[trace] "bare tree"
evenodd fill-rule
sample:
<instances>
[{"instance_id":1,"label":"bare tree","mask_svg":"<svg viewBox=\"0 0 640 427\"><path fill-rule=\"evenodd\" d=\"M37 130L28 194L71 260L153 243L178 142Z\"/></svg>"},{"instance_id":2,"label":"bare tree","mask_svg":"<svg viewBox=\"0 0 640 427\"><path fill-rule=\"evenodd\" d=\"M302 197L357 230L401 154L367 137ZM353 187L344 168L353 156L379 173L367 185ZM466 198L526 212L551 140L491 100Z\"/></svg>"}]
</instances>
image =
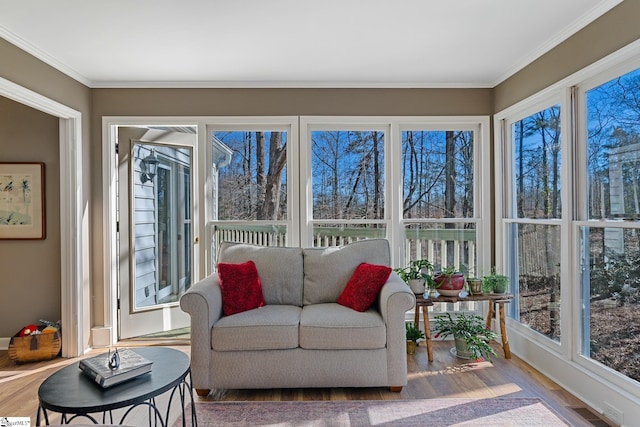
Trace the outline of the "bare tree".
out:
<instances>
[{"instance_id":1,"label":"bare tree","mask_svg":"<svg viewBox=\"0 0 640 427\"><path fill-rule=\"evenodd\" d=\"M282 142L282 132L271 132L269 144L269 167L264 186L263 201L258 210L258 219L269 219L274 220L278 219L282 178L282 173L286 164L286 143Z\"/></svg>"}]
</instances>

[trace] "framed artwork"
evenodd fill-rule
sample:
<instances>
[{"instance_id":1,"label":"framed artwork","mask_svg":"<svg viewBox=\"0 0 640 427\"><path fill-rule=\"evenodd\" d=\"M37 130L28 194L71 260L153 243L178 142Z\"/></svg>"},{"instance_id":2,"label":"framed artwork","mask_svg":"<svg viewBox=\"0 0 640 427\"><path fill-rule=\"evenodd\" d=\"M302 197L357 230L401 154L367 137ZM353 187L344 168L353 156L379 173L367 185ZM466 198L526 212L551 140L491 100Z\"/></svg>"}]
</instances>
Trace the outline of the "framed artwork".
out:
<instances>
[{"instance_id":1,"label":"framed artwork","mask_svg":"<svg viewBox=\"0 0 640 427\"><path fill-rule=\"evenodd\" d=\"M0 239L45 239L45 198L44 163L0 163Z\"/></svg>"}]
</instances>

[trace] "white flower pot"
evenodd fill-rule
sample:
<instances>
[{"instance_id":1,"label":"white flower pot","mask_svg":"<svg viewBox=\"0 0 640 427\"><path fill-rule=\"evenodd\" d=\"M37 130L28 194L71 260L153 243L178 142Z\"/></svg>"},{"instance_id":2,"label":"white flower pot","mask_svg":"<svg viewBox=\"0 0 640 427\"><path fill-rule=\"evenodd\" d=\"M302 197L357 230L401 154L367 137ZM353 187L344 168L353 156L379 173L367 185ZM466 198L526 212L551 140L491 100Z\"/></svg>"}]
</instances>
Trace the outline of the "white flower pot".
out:
<instances>
[{"instance_id":1,"label":"white flower pot","mask_svg":"<svg viewBox=\"0 0 640 427\"><path fill-rule=\"evenodd\" d=\"M416 294L422 295L424 293L425 289L425 280L423 279L412 279L411 281L410 279L408 284L411 290Z\"/></svg>"}]
</instances>

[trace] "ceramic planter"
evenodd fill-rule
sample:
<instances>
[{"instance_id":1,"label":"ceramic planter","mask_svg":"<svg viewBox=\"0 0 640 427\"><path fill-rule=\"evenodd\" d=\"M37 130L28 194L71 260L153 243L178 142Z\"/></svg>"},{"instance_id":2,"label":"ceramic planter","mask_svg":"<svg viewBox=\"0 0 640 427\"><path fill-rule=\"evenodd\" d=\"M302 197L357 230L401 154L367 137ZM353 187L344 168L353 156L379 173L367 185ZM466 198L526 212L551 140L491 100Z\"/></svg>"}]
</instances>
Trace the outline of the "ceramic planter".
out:
<instances>
[{"instance_id":1,"label":"ceramic planter","mask_svg":"<svg viewBox=\"0 0 640 427\"><path fill-rule=\"evenodd\" d=\"M413 279L409 280L408 284L411 290L416 294L422 295L424 293L425 289L425 280L421 278L419 279Z\"/></svg>"},{"instance_id":2,"label":"ceramic planter","mask_svg":"<svg viewBox=\"0 0 640 427\"><path fill-rule=\"evenodd\" d=\"M493 293L499 294L506 293L509 285L509 280L507 276L495 274L487 276L484 279L485 284L484 285L485 289Z\"/></svg>"},{"instance_id":3,"label":"ceramic planter","mask_svg":"<svg viewBox=\"0 0 640 427\"><path fill-rule=\"evenodd\" d=\"M449 275L439 273L434 276L437 292L444 296L458 296L461 291L464 287L465 279L463 273L456 273Z\"/></svg>"},{"instance_id":4,"label":"ceramic planter","mask_svg":"<svg viewBox=\"0 0 640 427\"><path fill-rule=\"evenodd\" d=\"M407 353L408 355L412 355L415 354L417 344L416 342L411 340L407 340L406 345L407 349Z\"/></svg>"},{"instance_id":5,"label":"ceramic planter","mask_svg":"<svg viewBox=\"0 0 640 427\"><path fill-rule=\"evenodd\" d=\"M468 278L467 281L469 288L470 293L473 295L479 295L483 294L483 282L481 278Z\"/></svg>"},{"instance_id":6,"label":"ceramic planter","mask_svg":"<svg viewBox=\"0 0 640 427\"><path fill-rule=\"evenodd\" d=\"M456 357L464 359L473 359L473 353L470 349L465 339L463 338L454 337L455 346L456 352Z\"/></svg>"}]
</instances>

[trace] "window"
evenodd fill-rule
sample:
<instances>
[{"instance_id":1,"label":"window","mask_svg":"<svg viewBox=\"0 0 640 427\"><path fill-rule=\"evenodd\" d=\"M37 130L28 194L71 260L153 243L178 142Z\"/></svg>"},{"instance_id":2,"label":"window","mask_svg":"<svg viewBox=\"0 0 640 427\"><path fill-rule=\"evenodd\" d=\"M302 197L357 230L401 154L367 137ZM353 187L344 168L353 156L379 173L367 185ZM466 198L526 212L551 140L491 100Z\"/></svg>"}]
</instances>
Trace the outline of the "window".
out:
<instances>
[{"instance_id":1,"label":"window","mask_svg":"<svg viewBox=\"0 0 640 427\"><path fill-rule=\"evenodd\" d=\"M640 103L640 68L585 91L586 114L585 123L587 140L586 153L586 177L582 184L587 188L585 213L588 220L597 220L597 224L587 220L580 228L580 240L582 273L583 325L582 354L636 381L640 381L640 368L634 363L628 363L637 353L636 338L640 332L640 236Z\"/></svg>"},{"instance_id":2,"label":"window","mask_svg":"<svg viewBox=\"0 0 640 427\"><path fill-rule=\"evenodd\" d=\"M290 202L292 195L290 169L292 146L291 136L293 124L289 118L280 118L248 120L220 118L218 122L207 126L210 179L208 190L209 222L211 229L211 268L215 265L217 246L224 241L241 242L269 246L281 246L294 245L298 242L292 220L297 214L297 210Z\"/></svg>"},{"instance_id":3,"label":"window","mask_svg":"<svg viewBox=\"0 0 640 427\"><path fill-rule=\"evenodd\" d=\"M482 182L487 182L488 167L481 168L483 146L488 140L488 117L441 118L313 117L299 117L300 129L298 133L298 118L218 118L207 124L207 168L210 172L206 187L212 270L215 263L217 246L222 240L264 245L319 247L341 245L367 238L387 238L391 241L393 267L403 265L421 247L424 257L435 257L439 264L460 266L466 271L478 271L479 253L488 254L489 250L477 251L487 224L484 219L490 206L479 197ZM421 176L408 177L403 171L411 157L410 145L421 152L418 162ZM446 183L445 174L454 177L454 183ZM410 187L414 181L419 185L415 190Z\"/></svg>"},{"instance_id":4,"label":"window","mask_svg":"<svg viewBox=\"0 0 640 427\"><path fill-rule=\"evenodd\" d=\"M528 354L531 348L548 350L544 357L530 356L534 366L541 360L561 359L564 367L573 367L570 375L578 378L599 376L597 380L637 394L640 371L632 362L638 350L636 339L640 332L640 212L640 77L639 61L627 61L613 70L608 63L557 85L496 115L497 152L496 197L496 262L510 278L512 291L517 294L508 316L521 352ZM608 399L604 390L598 398Z\"/></svg>"},{"instance_id":5,"label":"window","mask_svg":"<svg viewBox=\"0 0 640 427\"><path fill-rule=\"evenodd\" d=\"M331 246L344 244L367 238L386 237L385 206L385 128L373 129L366 126L328 125L310 128L313 238L313 246Z\"/></svg>"},{"instance_id":6,"label":"window","mask_svg":"<svg viewBox=\"0 0 640 427\"><path fill-rule=\"evenodd\" d=\"M473 275L479 274L476 262L475 243L476 239L474 213L476 208L474 204L475 182L474 175L474 131L466 130L404 130L402 134L402 165L403 187L402 213L407 237L407 253L411 259L429 259L436 269L453 266L460 271Z\"/></svg>"},{"instance_id":7,"label":"window","mask_svg":"<svg viewBox=\"0 0 640 427\"><path fill-rule=\"evenodd\" d=\"M385 237L391 241L394 266L402 266L412 259L426 258L440 266L456 265L466 272L479 272L477 246L486 223L483 219L489 206L479 198L483 180L487 178L488 168L481 168L483 145L488 139L488 119L475 117L458 118L301 117L301 180L302 198L307 201L301 205L302 242L308 241L317 246L339 245L364 238Z\"/></svg>"},{"instance_id":8,"label":"window","mask_svg":"<svg viewBox=\"0 0 640 427\"><path fill-rule=\"evenodd\" d=\"M561 229L560 220L562 216L561 181L561 138L560 105L556 104L536 111L511 124L509 137L511 157L507 163L508 179L513 185L505 211L505 231L508 259L506 265L512 267L508 273L512 283L512 289L517 299L511 308L513 317L533 330L559 343L561 337L560 316L561 287L560 282L561 258Z\"/></svg>"}]
</instances>

